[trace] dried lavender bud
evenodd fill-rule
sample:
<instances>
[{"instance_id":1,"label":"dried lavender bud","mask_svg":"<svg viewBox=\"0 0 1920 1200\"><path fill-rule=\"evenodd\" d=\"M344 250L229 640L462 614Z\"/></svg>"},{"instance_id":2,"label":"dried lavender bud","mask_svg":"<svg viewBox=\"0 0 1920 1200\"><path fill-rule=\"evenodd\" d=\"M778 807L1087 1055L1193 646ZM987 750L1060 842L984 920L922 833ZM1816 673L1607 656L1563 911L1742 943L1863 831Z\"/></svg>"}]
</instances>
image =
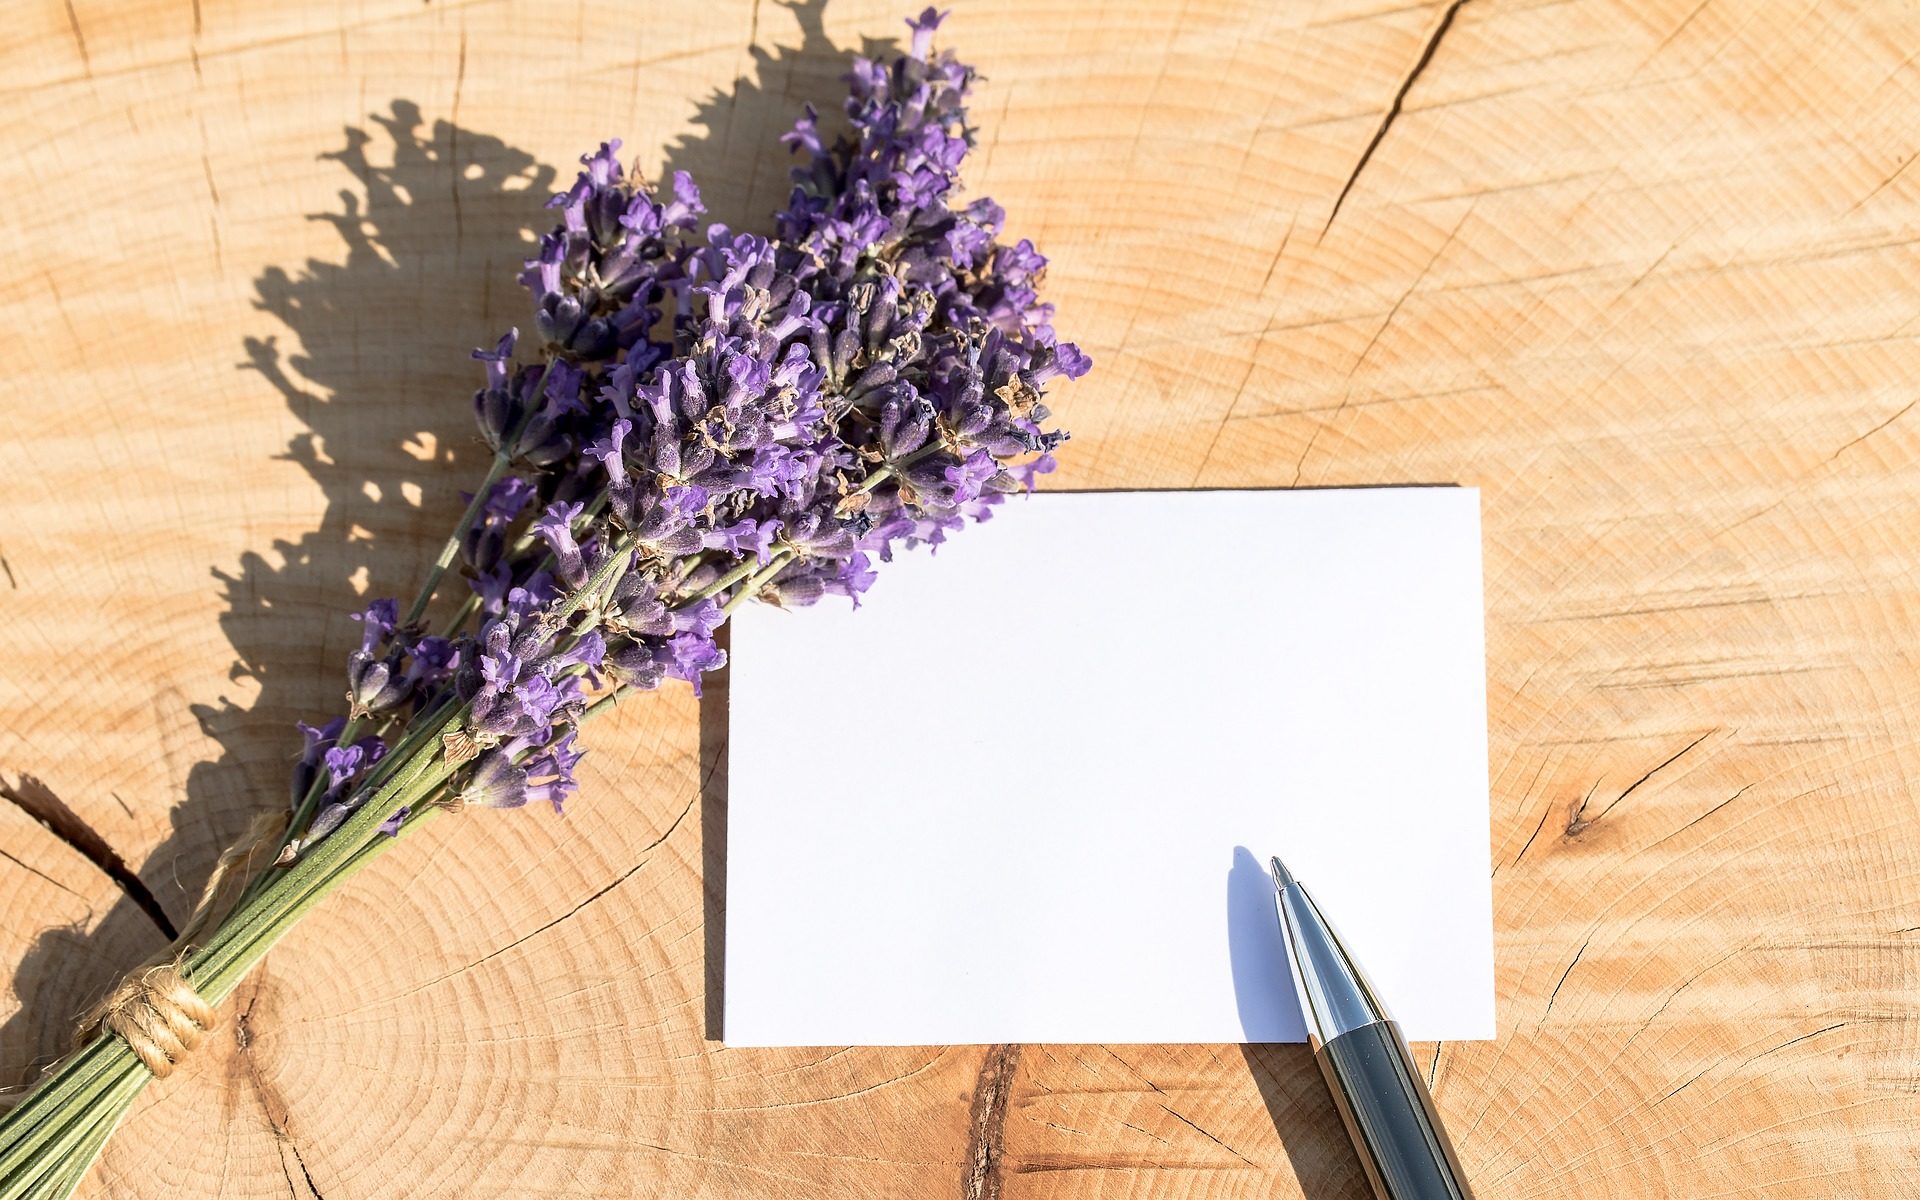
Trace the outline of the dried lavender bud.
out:
<instances>
[{"instance_id":1,"label":"dried lavender bud","mask_svg":"<svg viewBox=\"0 0 1920 1200\"><path fill-rule=\"evenodd\" d=\"M393 708L406 699L410 689L407 678L401 669L401 657L397 652L377 660L361 650L349 655L347 697L350 703L350 716L361 717Z\"/></svg>"},{"instance_id":2,"label":"dried lavender bud","mask_svg":"<svg viewBox=\"0 0 1920 1200\"><path fill-rule=\"evenodd\" d=\"M394 643L398 613L397 603L389 598L373 601L364 613L351 615L363 624L363 639L361 647L349 655L347 675L350 716L359 717L392 708L406 699L411 686L401 669L402 652Z\"/></svg>"},{"instance_id":3,"label":"dried lavender bud","mask_svg":"<svg viewBox=\"0 0 1920 1200\"><path fill-rule=\"evenodd\" d=\"M303 840L308 844L318 841L337 829L351 813L346 805L336 802L325 805L315 816Z\"/></svg>"},{"instance_id":4,"label":"dried lavender bud","mask_svg":"<svg viewBox=\"0 0 1920 1200\"><path fill-rule=\"evenodd\" d=\"M514 764L512 751L506 748L495 748L480 755L469 769L465 782L456 795L463 804L495 808L511 808L523 806L527 801L527 777L525 769Z\"/></svg>"},{"instance_id":5,"label":"dried lavender bud","mask_svg":"<svg viewBox=\"0 0 1920 1200\"><path fill-rule=\"evenodd\" d=\"M605 662L609 674L621 686L635 690L653 690L666 678L666 666L656 656L657 643L636 639L618 639L609 645Z\"/></svg>"}]
</instances>

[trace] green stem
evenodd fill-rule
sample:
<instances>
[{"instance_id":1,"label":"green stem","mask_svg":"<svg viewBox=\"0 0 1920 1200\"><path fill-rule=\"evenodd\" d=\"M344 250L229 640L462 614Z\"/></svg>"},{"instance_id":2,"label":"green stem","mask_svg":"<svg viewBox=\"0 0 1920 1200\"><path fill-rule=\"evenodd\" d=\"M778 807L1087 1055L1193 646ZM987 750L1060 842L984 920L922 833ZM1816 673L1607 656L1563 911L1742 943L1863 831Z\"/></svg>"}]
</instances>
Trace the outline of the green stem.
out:
<instances>
[{"instance_id":1,"label":"green stem","mask_svg":"<svg viewBox=\"0 0 1920 1200\"><path fill-rule=\"evenodd\" d=\"M496 453L487 473L444 544L415 600L401 623L409 626L420 618L449 566L456 555L467 532L483 508L493 486L506 472L510 461L505 451Z\"/></svg>"},{"instance_id":2,"label":"green stem","mask_svg":"<svg viewBox=\"0 0 1920 1200\"><path fill-rule=\"evenodd\" d=\"M61 1195L57 1189L73 1168L82 1162L89 1167L150 1076L136 1061L136 1070L114 1076L85 1107L77 1110L41 1148L28 1171L8 1176L0 1186L0 1200L23 1200L27 1197Z\"/></svg>"},{"instance_id":3,"label":"green stem","mask_svg":"<svg viewBox=\"0 0 1920 1200\"><path fill-rule=\"evenodd\" d=\"M422 588L402 624L412 624L421 616L472 523L480 512L493 485L505 474L510 462L509 450L503 449L496 452L492 465L443 547ZM504 447L512 447L539 409L536 403L531 405L503 440ZM529 394L537 402L551 373L555 360L549 356Z\"/></svg>"},{"instance_id":4,"label":"green stem","mask_svg":"<svg viewBox=\"0 0 1920 1200\"><path fill-rule=\"evenodd\" d=\"M308 827L327 778L323 770L309 790L308 798L294 818L269 864L248 884L235 908L243 907L280 873L276 865L280 852L295 841ZM440 710L419 715L402 738L362 782L363 789L377 787L409 760L429 730L436 728L432 723ZM350 721L342 735L343 740L355 724Z\"/></svg>"},{"instance_id":5,"label":"green stem","mask_svg":"<svg viewBox=\"0 0 1920 1200\"><path fill-rule=\"evenodd\" d=\"M632 536L619 538L610 549L605 559L584 584L571 595L551 614L543 619L552 628L558 628L603 587L611 588L625 572L635 540Z\"/></svg>"},{"instance_id":6,"label":"green stem","mask_svg":"<svg viewBox=\"0 0 1920 1200\"><path fill-rule=\"evenodd\" d=\"M139 1077L145 1072L143 1067L139 1072L128 1072L136 1083L124 1100L116 1098L107 1105L107 1110L96 1120L93 1133L77 1147L50 1181L49 1195L64 1200L75 1192L129 1112L145 1080Z\"/></svg>"},{"instance_id":7,"label":"green stem","mask_svg":"<svg viewBox=\"0 0 1920 1200\"><path fill-rule=\"evenodd\" d=\"M210 1003L217 1003L229 996L244 978L298 921L352 875L389 849L397 839L376 831L374 838L346 857L339 868L295 897L285 899L256 926L247 941L233 947L218 960L194 966L190 960L196 989ZM410 818L425 819L438 809L423 807L419 813L410 813ZM445 780L439 778L430 785L419 788L415 801ZM409 828L419 821L411 819L402 823Z\"/></svg>"},{"instance_id":8,"label":"green stem","mask_svg":"<svg viewBox=\"0 0 1920 1200\"><path fill-rule=\"evenodd\" d=\"M618 706L624 687L615 687L589 704L574 722L576 728L584 726L586 722L606 711Z\"/></svg>"},{"instance_id":9,"label":"green stem","mask_svg":"<svg viewBox=\"0 0 1920 1200\"><path fill-rule=\"evenodd\" d=\"M0 1120L0 1188L9 1186L69 1124L91 1113L94 1100L129 1063L138 1065L130 1049L119 1038L97 1039L64 1060L30 1095ZM115 1063L115 1043L124 1062Z\"/></svg>"},{"instance_id":10,"label":"green stem","mask_svg":"<svg viewBox=\"0 0 1920 1200\"><path fill-rule=\"evenodd\" d=\"M749 578L741 586L738 592L723 605L722 612L729 616L783 570L794 559L791 550L776 551L767 565Z\"/></svg>"},{"instance_id":11,"label":"green stem","mask_svg":"<svg viewBox=\"0 0 1920 1200\"><path fill-rule=\"evenodd\" d=\"M854 495L869 492L881 483L894 476L899 470L924 459L942 448L942 443L934 441L919 449L908 454L897 460L886 463L866 476L864 480L849 494Z\"/></svg>"},{"instance_id":12,"label":"green stem","mask_svg":"<svg viewBox=\"0 0 1920 1200\"><path fill-rule=\"evenodd\" d=\"M675 608L682 608L699 603L738 583L759 569L759 560L748 556L733 568L708 585L688 595Z\"/></svg>"},{"instance_id":13,"label":"green stem","mask_svg":"<svg viewBox=\"0 0 1920 1200\"><path fill-rule=\"evenodd\" d=\"M662 580L662 594L676 589L714 553L709 550L703 550L682 558L676 562L670 572Z\"/></svg>"},{"instance_id":14,"label":"green stem","mask_svg":"<svg viewBox=\"0 0 1920 1200\"><path fill-rule=\"evenodd\" d=\"M89 1134L71 1153L58 1163L42 1185L41 1192L43 1196L64 1198L71 1196L102 1153L108 1141L132 1107L130 1098L126 1103L113 1105L112 1110L98 1113Z\"/></svg>"},{"instance_id":15,"label":"green stem","mask_svg":"<svg viewBox=\"0 0 1920 1200\"><path fill-rule=\"evenodd\" d=\"M151 1075L119 1036L101 1035L62 1064L43 1084L0 1122L0 1200L67 1196L78 1184ZM186 955L186 969L202 997L215 1005L225 999L258 961L315 905L394 842L376 831L387 803L406 803L432 795L453 770L436 754L421 755L424 760L321 844L328 854L315 853L256 899L242 918L222 927L210 944ZM404 825L410 829L439 811L431 807L410 813Z\"/></svg>"},{"instance_id":16,"label":"green stem","mask_svg":"<svg viewBox=\"0 0 1920 1200\"><path fill-rule=\"evenodd\" d=\"M352 856L379 834L379 826L426 780L440 781L454 771L439 750L442 737L458 728L466 712L463 705L438 726L422 725L432 732L403 753L388 757L405 759L339 828L315 845L221 923L205 945L187 957L187 973L192 984L209 1003L218 1004L238 977L229 978L231 965L244 958L284 908L297 903L313 889L331 887L329 881Z\"/></svg>"}]
</instances>

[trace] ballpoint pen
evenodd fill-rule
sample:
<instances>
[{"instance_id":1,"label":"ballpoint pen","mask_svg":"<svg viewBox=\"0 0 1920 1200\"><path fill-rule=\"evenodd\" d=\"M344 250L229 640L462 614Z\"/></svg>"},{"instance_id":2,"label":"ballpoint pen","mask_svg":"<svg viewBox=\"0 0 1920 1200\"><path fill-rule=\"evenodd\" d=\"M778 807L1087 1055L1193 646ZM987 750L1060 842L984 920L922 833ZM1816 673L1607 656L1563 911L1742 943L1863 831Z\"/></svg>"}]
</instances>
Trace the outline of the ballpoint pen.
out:
<instances>
[{"instance_id":1,"label":"ballpoint pen","mask_svg":"<svg viewBox=\"0 0 1920 1200\"><path fill-rule=\"evenodd\" d=\"M1309 895L1276 856L1270 860L1279 921L1287 946L1290 968L1312 1048L1377 1200L1473 1200L1456 1154L1403 1038L1361 970Z\"/></svg>"}]
</instances>

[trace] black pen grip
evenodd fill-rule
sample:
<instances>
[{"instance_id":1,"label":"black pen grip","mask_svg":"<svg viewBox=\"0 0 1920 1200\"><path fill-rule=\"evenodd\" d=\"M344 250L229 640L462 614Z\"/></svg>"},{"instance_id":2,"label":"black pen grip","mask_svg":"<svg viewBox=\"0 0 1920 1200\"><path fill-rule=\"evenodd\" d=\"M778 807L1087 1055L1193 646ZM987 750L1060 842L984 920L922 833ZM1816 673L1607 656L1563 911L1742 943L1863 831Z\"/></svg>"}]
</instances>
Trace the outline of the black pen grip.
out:
<instances>
[{"instance_id":1,"label":"black pen grip","mask_svg":"<svg viewBox=\"0 0 1920 1200\"><path fill-rule=\"evenodd\" d=\"M1473 1200L1453 1148L1397 1027L1391 1021L1379 1021L1346 1032L1323 1044L1315 1054L1378 1200Z\"/></svg>"}]
</instances>

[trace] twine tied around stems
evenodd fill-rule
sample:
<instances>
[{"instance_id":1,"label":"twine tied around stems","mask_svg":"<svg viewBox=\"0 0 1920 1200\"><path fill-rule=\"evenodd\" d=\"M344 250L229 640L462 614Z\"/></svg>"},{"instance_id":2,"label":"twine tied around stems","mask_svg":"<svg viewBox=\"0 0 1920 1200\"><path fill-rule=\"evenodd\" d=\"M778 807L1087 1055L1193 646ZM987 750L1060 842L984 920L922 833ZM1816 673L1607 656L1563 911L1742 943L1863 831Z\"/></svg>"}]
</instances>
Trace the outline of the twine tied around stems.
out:
<instances>
[{"instance_id":1,"label":"twine tied around stems","mask_svg":"<svg viewBox=\"0 0 1920 1200\"><path fill-rule=\"evenodd\" d=\"M258 815L240 839L220 855L192 915L173 942L162 952L129 972L109 993L79 1017L74 1029L74 1047L82 1046L102 1030L121 1037L156 1078L166 1078L217 1024L217 1011L192 988L179 969L191 942L229 913L259 868L272 860L291 815L283 810Z\"/></svg>"},{"instance_id":2,"label":"twine tied around stems","mask_svg":"<svg viewBox=\"0 0 1920 1200\"><path fill-rule=\"evenodd\" d=\"M171 961L146 967L126 976L96 1007L100 1016L83 1024L87 1037L96 1029L103 1029L122 1037L155 1078L167 1078L190 1051L198 1047L216 1023L216 1010L194 991Z\"/></svg>"}]
</instances>

